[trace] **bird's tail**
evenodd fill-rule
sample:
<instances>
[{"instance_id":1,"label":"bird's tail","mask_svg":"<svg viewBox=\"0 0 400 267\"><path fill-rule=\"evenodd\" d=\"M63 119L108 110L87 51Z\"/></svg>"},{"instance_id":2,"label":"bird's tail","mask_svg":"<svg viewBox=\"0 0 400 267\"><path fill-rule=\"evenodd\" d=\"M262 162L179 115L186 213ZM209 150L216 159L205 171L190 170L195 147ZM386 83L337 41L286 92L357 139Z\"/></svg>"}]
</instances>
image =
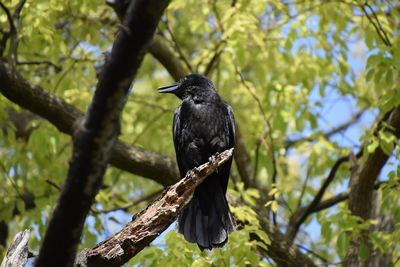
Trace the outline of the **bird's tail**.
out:
<instances>
[{"instance_id":1,"label":"bird's tail","mask_svg":"<svg viewBox=\"0 0 400 267\"><path fill-rule=\"evenodd\" d=\"M220 187L216 186L212 192L208 191L208 196L203 194L205 192L195 192L192 199L178 219L178 231L183 234L187 241L193 243L197 243L201 250L208 249L210 250L217 247L222 247L228 240L228 234L235 230L235 223L230 211L225 195ZM198 187L196 191L200 190L202 189Z\"/></svg>"}]
</instances>

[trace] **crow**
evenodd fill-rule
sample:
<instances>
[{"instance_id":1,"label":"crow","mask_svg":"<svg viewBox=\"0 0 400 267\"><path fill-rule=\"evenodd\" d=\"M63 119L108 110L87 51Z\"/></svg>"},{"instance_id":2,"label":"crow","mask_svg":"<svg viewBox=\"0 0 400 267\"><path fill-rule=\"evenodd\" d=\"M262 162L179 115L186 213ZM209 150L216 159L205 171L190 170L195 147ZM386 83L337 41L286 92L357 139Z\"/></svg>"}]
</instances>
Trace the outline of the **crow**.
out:
<instances>
[{"instance_id":1,"label":"crow","mask_svg":"<svg viewBox=\"0 0 400 267\"><path fill-rule=\"evenodd\" d=\"M181 177L185 176L187 172L200 165L207 162L212 155L223 152L227 149L234 147L235 139L235 122L232 108L220 98L213 83L204 76L197 74L190 74L175 84L159 88L159 93L172 93L182 100L181 105L175 110L173 121L173 138L177 161ZM187 242L196 243L201 250L221 247L228 241L228 234L235 229L235 223L226 199L226 194L232 160L231 158L215 172L206 178L204 182L195 189L193 197L178 219L178 231L183 234Z\"/></svg>"}]
</instances>

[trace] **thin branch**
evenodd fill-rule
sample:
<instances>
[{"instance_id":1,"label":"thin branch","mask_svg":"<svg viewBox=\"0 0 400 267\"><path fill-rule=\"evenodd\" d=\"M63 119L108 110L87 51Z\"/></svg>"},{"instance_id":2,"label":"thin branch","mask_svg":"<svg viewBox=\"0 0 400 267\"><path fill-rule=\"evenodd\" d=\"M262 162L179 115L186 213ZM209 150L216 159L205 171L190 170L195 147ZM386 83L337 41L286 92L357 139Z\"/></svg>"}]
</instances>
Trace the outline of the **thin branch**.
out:
<instances>
[{"instance_id":1,"label":"thin branch","mask_svg":"<svg viewBox=\"0 0 400 267\"><path fill-rule=\"evenodd\" d=\"M15 33L16 32L14 23L9 9L5 6L3 2L0 1L0 6L6 14L7 18L8 21L10 26L10 30L8 31L2 31L2 35L3 34L1 41L0 39L0 57L3 56L6 46L7 42L11 35Z\"/></svg>"},{"instance_id":2,"label":"thin branch","mask_svg":"<svg viewBox=\"0 0 400 267\"><path fill-rule=\"evenodd\" d=\"M360 5L360 6L362 10L367 17L368 19L375 29L378 35L385 45L390 47L392 46L390 40L387 35L386 31L383 28L377 16L371 6L367 3ZM373 19L367 11L365 7L368 7L370 10L374 18ZM374 20L375 18L375 22Z\"/></svg>"},{"instance_id":3,"label":"thin branch","mask_svg":"<svg viewBox=\"0 0 400 267\"><path fill-rule=\"evenodd\" d=\"M293 241L296 236L298 231L300 227L304 222L312 211L318 204L321 200L330 183L334 180L336 173L341 165L349 160L349 156L342 156L336 161L318 192L311 203L307 207L306 209L299 209L290 217L288 229L286 235L289 240Z\"/></svg>"},{"instance_id":4,"label":"thin branch","mask_svg":"<svg viewBox=\"0 0 400 267\"><path fill-rule=\"evenodd\" d=\"M47 65L53 67L57 73L63 69L61 67L55 64L50 61L21 61L17 62L17 65Z\"/></svg>"},{"instance_id":5,"label":"thin branch","mask_svg":"<svg viewBox=\"0 0 400 267\"><path fill-rule=\"evenodd\" d=\"M45 182L47 183L58 190L59 191L61 192L62 190L62 188L57 184L53 181L49 179L46 179Z\"/></svg>"},{"instance_id":6,"label":"thin branch","mask_svg":"<svg viewBox=\"0 0 400 267\"><path fill-rule=\"evenodd\" d=\"M184 54L181 48L180 47L179 43L176 39L171 28L170 29L169 24L168 17L166 17L164 23L168 32L170 36L175 49L178 54L180 58L185 64L187 68L192 73L194 72L193 68Z\"/></svg>"},{"instance_id":7,"label":"thin branch","mask_svg":"<svg viewBox=\"0 0 400 267\"><path fill-rule=\"evenodd\" d=\"M182 65L180 60L176 56L175 54L166 44L160 37L156 36L149 45L148 49L152 56L158 60L166 69L173 78L177 81L189 74L190 69L186 67L183 63Z\"/></svg>"},{"instance_id":8,"label":"thin branch","mask_svg":"<svg viewBox=\"0 0 400 267\"><path fill-rule=\"evenodd\" d=\"M347 200L349 197L349 190L346 190L346 191L339 193L338 194L334 196L320 201L317 206L315 206L313 210L312 209L309 215L313 213L317 213L318 212L332 207L338 204L343 201ZM375 184L374 189L377 190L383 185L388 183L388 181L379 181L379 182ZM299 208L304 210L308 207L303 207Z\"/></svg>"},{"instance_id":9,"label":"thin branch","mask_svg":"<svg viewBox=\"0 0 400 267\"><path fill-rule=\"evenodd\" d=\"M16 27L15 27L13 19L9 9L5 6L3 2L0 1L0 6L6 14L8 22L9 22L10 30L10 34L15 34L16 30Z\"/></svg>"},{"instance_id":10,"label":"thin branch","mask_svg":"<svg viewBox=\"0 0 400 267\"><path fill-rule=\"evenodd\" d=\"M121 210L122 211L126 211L131 208L143 202L148 201L153 199L161 193L164 189L161 189L147 195L144 195L128 204L124 206L111 208L109 209L98 210L94 210L94 213L97 214L101 214L113 212Z\"/></svg>"},{"instance_id":11,"label":"thin branch","mask_svg":"<svg viewBox=\"0 0 400 267\"><path fill-rule=\"evenodd\" d=\"M362 109L353 114L349 120L341 124L322 134L322 135L325 139L329 139L332 136L350 127L360 120L365 111L366 110ZM313 142L314 140L313 138L307 137L300 137L300 138L288 140L285 141L285 148L287 149L300 142L304 141Z\"/></svg>"},{"instance_id":12,"label":"thin branch","mask_svg":"<svg viewBox=\"0 0 400 267\"><path fill-rule=\"evenodd\" d=\"M17 21L19 21L20 14L26 2L26 0L20 0L16 7L15 7L13 15L14 22Z\"/></svg>"},{"instance_id":13,"label":"thin branch","mask_svg":"<svg viewBox=\"0 0 400 267\"><path fill-rule=\"evenodd\" d=\"M19 25L20 13L26 1L27 0L20 0L15 9L13 15L12 19L13 21L14 27L13 31L10 31L10 38L9 53L9 62L14 68L18 60L18 51L17 53L19 42L18 31Z\"/></svg>"},{"instance_id":14,"label":"thin branch","mask_svg":"<svg viewBox=\"0 0 400 267\"><path fill-rule=\"evenodd\" d=\"M297 244L297 246L301 249L305 250L308 253L316 257L326 264L328 264L328 260L322 256L315 252L311 249L307 248L308 247L301 245L303 244Z\"/></svg>"},{"instance_id":15,"label":"thin branch","mask_svg":"<svg viewBox=\"0 0 400 267\"><path fill-rule=\"evenodd\" d=\"M148 120L148 122L144 127L141 132L137 134L135 138L132 142L131 145L132 145L136 144L141 137L150 129L152 125L158 121L162 116L166 115L167 114L163 111L161 111L152 118Z\"/></svg>"}]
</instances>

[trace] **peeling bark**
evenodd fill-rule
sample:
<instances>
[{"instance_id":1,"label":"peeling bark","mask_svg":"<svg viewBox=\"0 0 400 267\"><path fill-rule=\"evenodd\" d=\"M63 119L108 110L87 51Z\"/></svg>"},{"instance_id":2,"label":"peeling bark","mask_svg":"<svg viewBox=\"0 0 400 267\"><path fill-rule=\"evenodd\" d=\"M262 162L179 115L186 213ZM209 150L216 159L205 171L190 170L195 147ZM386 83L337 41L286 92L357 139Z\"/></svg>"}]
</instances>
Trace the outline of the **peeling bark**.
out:
<instances>
[{"instance_id":1,"label":"peeling bark","mask_svg":"<svg viewBox=\"0 0 400 267\"><path fill-rule=\"evenodd\" d=\"M0 266L1 267L20 267L25 266L26 263L29 255L28 244L30 234L30 230L24 230L23 232L19 232L15 237L12 243L9 248L8 248L5 256Z\"/></svg>"}]
</instances>

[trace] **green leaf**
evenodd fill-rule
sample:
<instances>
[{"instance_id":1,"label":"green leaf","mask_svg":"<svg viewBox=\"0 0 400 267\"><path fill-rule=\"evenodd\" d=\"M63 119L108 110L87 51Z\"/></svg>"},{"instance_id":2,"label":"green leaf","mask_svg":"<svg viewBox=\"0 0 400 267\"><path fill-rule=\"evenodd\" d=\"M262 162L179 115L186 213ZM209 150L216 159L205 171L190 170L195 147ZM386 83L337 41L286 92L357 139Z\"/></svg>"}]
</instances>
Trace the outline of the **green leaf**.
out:
<instances>
[{"instance_id":1,"label":"green leaf","mask_svg":"<svg viewBox=\"0 0 400 267\"><path fill-rule=\"evenodd\" d=\"M349 238L348 234L345 232L341 232L337 240L337 247L339 256L343 259L346 255L349 244L350 239Z\"/></svg>"},{"instance_id":2,"label":"green leaf","mask_svg":"<svg viewBox=\"0 0 400 267\"><path fill-rule=\"evenodd\" d=\"M366 261L370 256L370 251L367 245L366 245L363 241L360 245L358 254L363 261Z\"/></svg>"}]
</instances>

